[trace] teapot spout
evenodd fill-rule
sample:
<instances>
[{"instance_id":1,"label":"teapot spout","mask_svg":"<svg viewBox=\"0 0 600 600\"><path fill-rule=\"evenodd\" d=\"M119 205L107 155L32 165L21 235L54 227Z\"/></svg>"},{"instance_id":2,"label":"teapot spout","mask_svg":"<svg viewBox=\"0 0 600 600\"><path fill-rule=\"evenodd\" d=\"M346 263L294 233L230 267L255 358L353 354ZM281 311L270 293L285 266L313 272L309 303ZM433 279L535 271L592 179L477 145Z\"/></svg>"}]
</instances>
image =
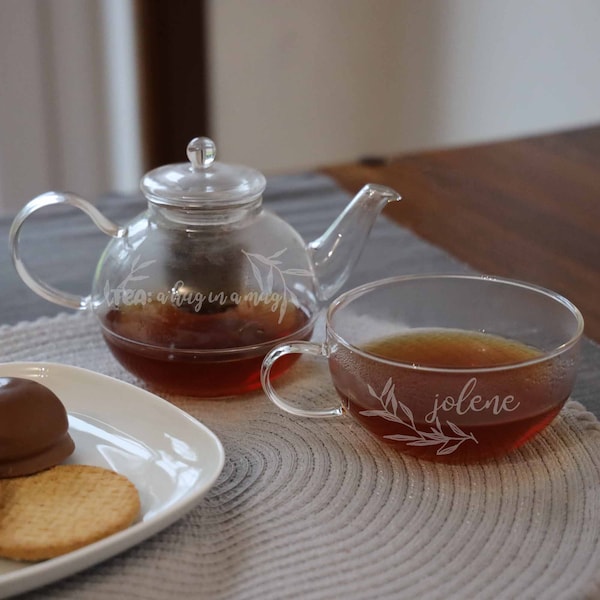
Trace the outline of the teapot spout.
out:
<instances>
[{"instance_id":1,"label":"teapot spout","mask_svg":"<svg viewBox=\"0 0 600 600\"><path fill-rule=\"evenodd\" d=\"M332 224L323 235L308 244L308 249L316 277L319 284L318 289L319 300L324 301L329 300L346 282L363 249L365 242L378 215L387 203L401 200L401 196L395 191L389 187L377 184L367 184L359 192Z\"/></svg>"}]
</instances>

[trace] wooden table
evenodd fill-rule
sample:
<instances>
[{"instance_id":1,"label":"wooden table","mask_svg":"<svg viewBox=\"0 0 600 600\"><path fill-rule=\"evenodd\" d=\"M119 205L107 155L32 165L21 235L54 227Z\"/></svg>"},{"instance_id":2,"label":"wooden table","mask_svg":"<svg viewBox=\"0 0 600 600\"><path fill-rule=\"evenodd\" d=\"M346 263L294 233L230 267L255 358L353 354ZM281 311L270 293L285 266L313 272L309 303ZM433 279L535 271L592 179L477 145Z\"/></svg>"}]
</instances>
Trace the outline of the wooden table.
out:
<instances>
[{"instance_id":1,"label":"wooden table","mask_svg":"<svg viewBox=\"0 0 600 600\"><path fill-rule=\"evenodd\" d=\"M353 193L369 181L388 185L398 190L407 201L386 207L388 216L482 272L529 281L555 290L565 295L580 308L585 318L587 336L600 342L600 125L588 128L554 134L456 149L435 151L396 157L388 160L339 165L321 169Z\"/></svg>"}]
</instances>

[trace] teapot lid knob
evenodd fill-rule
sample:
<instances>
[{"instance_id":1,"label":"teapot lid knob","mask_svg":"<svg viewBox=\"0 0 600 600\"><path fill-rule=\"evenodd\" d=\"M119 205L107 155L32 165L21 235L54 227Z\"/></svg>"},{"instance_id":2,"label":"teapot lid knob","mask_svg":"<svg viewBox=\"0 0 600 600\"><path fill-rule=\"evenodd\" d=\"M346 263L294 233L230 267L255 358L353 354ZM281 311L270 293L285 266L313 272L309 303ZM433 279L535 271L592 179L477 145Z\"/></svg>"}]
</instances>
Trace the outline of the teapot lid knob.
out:
<instances>
[{"instance_id":1,"label":"teapot lid knob","mask_svg":"<svg viewBox=\"0 0 600 600\"><path fill-rule=\"evenodd\" d=\"M196 171L209 167L214 161L216 157L216 146L214 142L207 137L196 137L190 141L187 147L187 156L192 165L193 170Z\"/></svg>"},{"instance_id":2,"label":"teapot lid knob","mask_svg":"<svg viewBox=\"0 0 600 600\"><path fill-rule=\"evenodd\" d=\"M165 165L154 169L144 175L140 185L142 191L149 201L159 205L181 207L188 209L197 208L216 209L237 208L258 200L265 188L266 182L264 175L257 170L240 165L227 164L216 160L216 145L209 137L196 137L187 144L186 151L189 162Z\"/></svg>"}]
</instances>

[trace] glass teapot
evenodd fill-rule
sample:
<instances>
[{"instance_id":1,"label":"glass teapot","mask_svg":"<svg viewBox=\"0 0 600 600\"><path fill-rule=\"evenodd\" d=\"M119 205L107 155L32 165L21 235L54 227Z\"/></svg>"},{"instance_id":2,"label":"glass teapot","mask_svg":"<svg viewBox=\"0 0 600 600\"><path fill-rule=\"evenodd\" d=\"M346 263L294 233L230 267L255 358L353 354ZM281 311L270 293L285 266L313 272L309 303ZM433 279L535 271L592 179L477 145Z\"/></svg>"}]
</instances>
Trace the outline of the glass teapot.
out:
<instances>
[{"instance_id":1,"label":"glass teapot","mask_svg":"<svg viewBox=\"0 0 600 600\"><path fill-rule=\"evenodd\" d=\"M71 193L48 192L31 200L16 216L9 235L13 261L21 278L33 291L50 301L69 308L93 311L98 320L105 341L117 360L129 371L158 391L201 397L215 397L236 394L260 387L260 367L264 356L275 345L287 339L309 339L320 307L342 287L358 257L376 216L387 202L401 199L391 188L372 184L365 186L324 234L306 246L299 234L283 220L262 207L262 194L267 183L263 175L254 169L217 162L215 144L208 138L194 138L187 147L188 163L168 165L150 171L141 180L141 189L148 201L147 209L124 227L107 219L89 202ZM81 297L61 291L29 272L19 255L19 233L26 218L44 206L66 203L84 211L102 231L111 237L96 268L90 296ZM277 363L281 373L292 363L283 359Z\"/></svg>"}]
</instances>

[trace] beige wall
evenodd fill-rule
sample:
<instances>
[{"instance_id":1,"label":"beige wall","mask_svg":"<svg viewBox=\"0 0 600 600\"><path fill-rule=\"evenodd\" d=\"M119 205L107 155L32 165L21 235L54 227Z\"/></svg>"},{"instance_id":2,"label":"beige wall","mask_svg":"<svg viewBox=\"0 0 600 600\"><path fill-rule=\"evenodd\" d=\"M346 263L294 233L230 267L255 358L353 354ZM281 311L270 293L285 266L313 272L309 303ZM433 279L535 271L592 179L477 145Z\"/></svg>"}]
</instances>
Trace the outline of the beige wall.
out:
<instances>
[{"instance_id":1,"label":"beige wall","mask_svg":"<svg viewBox=\"0 0 600 600\"><path fill-rule=\"evenodd\" d=\"M600 0L208 0L210 29L212 133L222 160L242 162L272 173L309 169L322 164L351 160L363 154L385 154L541 132L600 121ZM108 191L132 191L143 174L135 82L132 0L0 0L0 212L13 212L33 196L49 189L71 189L91 198Z\"/></svg>"},{"instance_id":2,"label":"beige wall","mask_svg":"<svg viewBox=\"0 0 600 600\"><path fill-rule=\"evenodd\" d=\"M397 109L391 89L395 88L395 24L396 0L248 0L214 0L209 3L210 9L212 97L211 108L214 135L220 156L226 160L248 162L269 171L283 171L353 157L359 152L369 153L390 147L389 122L397 120Z\"/></svg>"},{"instance_id":3,"label":"beige wall","mask_svg":"<svg viewBox=\"0 0 600 600\"><path fill-rule=\"evenodd\" d=\"M213 133L223 159L250 163L271 173L354 159L364 153L392 153L535 133L600 121L600 2L596 0L302 0L210 0Z\"/></svg>"}]
</instances>

